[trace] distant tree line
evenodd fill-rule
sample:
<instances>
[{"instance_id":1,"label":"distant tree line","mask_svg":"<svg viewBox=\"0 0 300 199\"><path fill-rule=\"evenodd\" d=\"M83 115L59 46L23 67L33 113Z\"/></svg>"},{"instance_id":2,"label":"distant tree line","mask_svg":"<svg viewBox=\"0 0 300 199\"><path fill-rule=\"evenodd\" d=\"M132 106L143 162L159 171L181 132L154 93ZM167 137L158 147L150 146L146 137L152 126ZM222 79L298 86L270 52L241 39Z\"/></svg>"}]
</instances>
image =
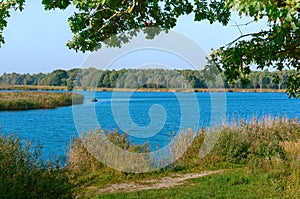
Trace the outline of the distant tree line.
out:
<instances>
[{"instance_id":1,"label":"distant tree line","mask_svg":"<svg viewBox=\"0 0 300 199\"><path fill-rule=\"evenodd\" d=\"M205 70L200 71L196 70L175 70L153 69L133 69L111 70L101 70L94 68L90 68L84 69L76 68L69 70L63 70L59 69L47 74L42 73L32 74L4 73L0 78L0 84L11 85L34 85L57 86L66 86L70 90L76 87L87 88L93 88L97 87L106 88L209 88L216 88L220 87L231 88L258 88L283 89L287 88L288 77L296 71L287 70L272 72L266 70L261 72L256 71L252 71L249 76L250 81L246 84L240 80L238 80L232 84L228 84L223 74L212 81L208 81L209 77Z\"/></svg>"}]
</instances>

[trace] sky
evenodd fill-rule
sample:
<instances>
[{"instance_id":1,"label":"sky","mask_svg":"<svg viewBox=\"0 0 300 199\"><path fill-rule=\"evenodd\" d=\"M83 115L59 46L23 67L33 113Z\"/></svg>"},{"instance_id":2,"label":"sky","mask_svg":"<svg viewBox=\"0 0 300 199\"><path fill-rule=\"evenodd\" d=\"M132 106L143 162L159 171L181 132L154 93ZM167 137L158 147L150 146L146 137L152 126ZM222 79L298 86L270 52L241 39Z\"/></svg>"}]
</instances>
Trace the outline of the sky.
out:
<instances>
[{"instance_id":1,"label":"sky","mask_svg":"<svg viewBox=\"0 0 300 199\"><path fill-rule=\"evenodd\" d=\"M12 12L11 16L8 20L8 26L4 31L5 43L0 49L0 74L13 72L22 73L40 73L38 72L48 73L56 69L62 69L66 70L78 67L82 67L91 53L77 53L73 50L68 49L66 46L67 41L72 39L72 35L67 20L74 12L74 8L70 7L65 10L45 11L41 3L34 0L27 0L24 11L20 12ZM179 33L200 45L208 54L212 48L216 49L219 47L228 43L241 35L240 31L237 27L231 26L225 27L217 23L211 24L206 21L198 22L193 22L193 15L187 15L179 18L177 25L172 31ZM257 23L252 23L249 25L240 27L242 33L256 32L256 31L267 28L265 20ZM241 20L235 13L228 25L243 24L252 20L244 16ZM130 57L127 60L127 64L130 65L129 61Z\"/></svg>"}]
</instances>

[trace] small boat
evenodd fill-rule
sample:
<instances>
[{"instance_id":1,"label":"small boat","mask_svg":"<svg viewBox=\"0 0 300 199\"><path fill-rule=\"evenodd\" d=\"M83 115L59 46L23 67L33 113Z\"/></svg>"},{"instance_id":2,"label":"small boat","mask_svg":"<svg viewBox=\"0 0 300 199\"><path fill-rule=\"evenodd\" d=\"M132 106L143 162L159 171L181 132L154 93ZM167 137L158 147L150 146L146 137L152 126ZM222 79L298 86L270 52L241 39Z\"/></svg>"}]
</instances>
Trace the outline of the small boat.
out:
<instances>
[{"instance_id":1,"label":"small boat","mask_svg":"<svg viewBox=\"0 0 300 199\"><path fill-rule=\"evenodd\" d=\"M99 101L95 98L92 98L91 102L97 102Z\"/></svg>"}]
</instances>

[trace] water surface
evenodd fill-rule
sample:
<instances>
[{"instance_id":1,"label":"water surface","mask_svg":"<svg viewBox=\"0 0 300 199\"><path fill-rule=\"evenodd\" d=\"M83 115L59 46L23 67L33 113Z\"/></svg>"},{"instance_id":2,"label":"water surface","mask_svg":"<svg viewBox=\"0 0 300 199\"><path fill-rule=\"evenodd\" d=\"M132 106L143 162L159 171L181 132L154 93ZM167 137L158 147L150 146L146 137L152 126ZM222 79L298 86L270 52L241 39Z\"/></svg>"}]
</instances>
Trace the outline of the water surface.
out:
<instances>
[{"instance_id":1,"label":"water surface","mask_svg":"<svg viewBox=\"0 0 300 199\"><path fill-rule=\"evenodd\" d=\"M154 135L148 138L137 138L133 136L129 136L131 141L137 143L147 142L151 148L161 147L168 143L172 137L173 132L177 132L182 129L191 128L196 130L213 125L223 120L228 120L239 119L248 120L254 117L260 118L266 115L274 117L279 116L294 118L300 116L300 99L289 99L287 95L283 93L221 93L217 94L203 93L194 93L198 107L196 107L194 98L188 94L149 92L137 92L132 94L128 101L128 93L97 92L95 93L84 93L88 96L84 105L78 105L76 110L90 108L96 111L97 125L99 125L104 129L120 129L120 126L115 116L118 112L118 106L120 111L124 112L125 106L130 116L130 120L136 124L136 128L147 128L151 123L151 118L148 111L154 106L152 117L158 118L161 123L157 125L159 128L162 123L162 127L155 130ZM5 134L15 133L23 139L27 139L33 142L42 144L44 157L48 158L60 155L64 156L67 151L71 138L78 135L74 120L71 106L47 110L9 111L0 112L0 125L1 131ZM88 101L94 94L99 101L95 103ZM83 113L82 118L83 123L88 123L90 118L86 118L85 122ZM126 127L125 131L130 132L135 130ZM216 111L212 118L212 111ZM195 122L195 118L200 118L196 121ZM188 115L182 112L188 112ZM183 110L182 103L185 107Z\"/></svg>"}]
</instances>

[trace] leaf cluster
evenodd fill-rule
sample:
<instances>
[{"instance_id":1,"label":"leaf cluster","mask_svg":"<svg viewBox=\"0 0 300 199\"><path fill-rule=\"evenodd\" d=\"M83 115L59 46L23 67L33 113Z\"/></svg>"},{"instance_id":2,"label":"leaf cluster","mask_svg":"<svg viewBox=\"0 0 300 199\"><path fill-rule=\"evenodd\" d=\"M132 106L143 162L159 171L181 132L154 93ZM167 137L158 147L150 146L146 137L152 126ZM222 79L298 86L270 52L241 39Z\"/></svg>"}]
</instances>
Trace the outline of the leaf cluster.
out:
<instances>
[{"instance_id":1,"label":"leaf cluster","mask_svg":"<svg viewBox=\"0 0 300 199\"><path fill-rule=\"evenodd\" d=\"M13 9L17 11L17 10L21 11L24 9L25 1L26 0L0 0L0 46L5 43L5 41L3 35L3 31L4 29L7 25L7 18L11 17L10 16L10 10Z\"/></svg>"},{"instance_id":2,"label":"leaf cluster","mask_svg":"<svg viewBox=\"0 0 300 199\"><path fill-rule=\"evenodd\" d=\"M177 21L180 16L195 13L194 21L208 20L210 23L217 22L227 25L230 19L231 13L236 12L242 17L247 16L253 19L253 21L266 20L268 24L268 28L253 33L243 34L228 44L212 52L211 56L212 62L218 66L219 70L223 71L229 83L233 83L240 79L245 83L249 82L248 77L250 73L250 66L256 65L258 69L262 69L271 67L279 71L286 69L294 69L298 72L289 78L288 91L292 97L299 95L300 51L300 23L299 18L300 4L300 0L217 0L219 1L199 0L192 1L186 0L123 0L119 1L107 0L41 0L46 10L59 9L65 9L69 6L74 6L76 10L74 14L68 19L71 30L74 36L67 44L68 47L77 51L94 51L99 49L104 45L111 47L121 47L122 44L127 43L134 37L137 36L138 31L143 31L148 39L152 39L162 31L167 31L176 26ZM9 16L9 9L13 8L17 10L23 10L24 0L0 0L0 44L4 42L2 31L7 24L6 20Z\"/></svg>"},{"instance_id":3,"label":"leaf cluster","mask_svg":"<svg viewBox=\"0 0 300 199\"><path fill-rule=\"evenodd\" d=\"M246 34L242 35L230 43L213 52L211 57L215 64L223 71L229 82L233 82L240 78L246 80L250 72L250 66L255 65L258 69L271 68L281 71L284 69L294 69L298 72L290 77L288 84L288 91L292 97L296 97L299 93L299 89L300 85L298 79L300 67L300 26L299 15L300 3L298 0L284 1L270 0L266 1L246 0L237 1L233 0L228 0L226 6L238 12L241 17L244 14L252 17L254 21L260 20L264 18L268 20L269 28L255 33Z\"/></svg>"}]
</instances>

